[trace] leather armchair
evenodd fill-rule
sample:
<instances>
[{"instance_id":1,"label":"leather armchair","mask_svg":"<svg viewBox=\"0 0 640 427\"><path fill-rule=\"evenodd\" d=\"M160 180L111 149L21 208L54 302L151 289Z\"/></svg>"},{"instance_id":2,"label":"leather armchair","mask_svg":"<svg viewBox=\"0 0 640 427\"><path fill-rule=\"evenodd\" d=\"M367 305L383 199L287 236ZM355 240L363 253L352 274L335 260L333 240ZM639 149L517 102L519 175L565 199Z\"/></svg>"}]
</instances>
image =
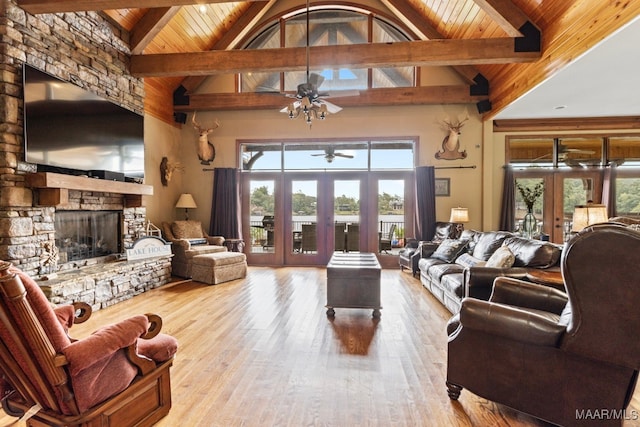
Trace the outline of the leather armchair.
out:
<instances>
[{"instance_id":1,"label":"leather armchair","mask_svg":"<svg viewBox=\"0 0 640 427\"><path fill-rule=\"evenodd\" d=\"M407 239L407 243L403 249L399 252L399 264L402 272L406 268L411 270L413 276L415 277L418 271L418 262L420 258L427 257L433 253L441 241L448 238L457 239L460 235L461 231L458 224L449 222L436 222L435 227L434 235L431 241L419 241L415 239Z\"/></svg>"},{"instance_id":2,"label":"leather armchair","mask_svg":"<svg viewBox=\"0 0 640 427\"><path fill-rule=\"evenodd\" d=\"M591 421L596 425L622 425L624 410L628 405L636 384L640 362L640 318L637 314L637 302L640 298L640 288L637 284L640 268L636 258L640 250L640 233L615 224L597 224L582 231L570 241L564 251L561 263L567 293L553 288L504 277L496 278L489 302L465 297L460 311L448 324L449 339L448 348L447 385L450 399L457 400L463 387L476 394L555 424L570 426L586 423L579 415L603 410L614 411L619 415Z\"/></svg>"},{"instance_id":3,"label":"leather armchair","mask_svg":"<svg viewBox=\"0 0 640 427\"><path fill-rule=\"evenodd\" d=\"M172 261L172 274L176 276L187 278L191 278L191 263L194 256L210 253L228 251L224 245L225 239L221 236L209 236L203 228L199 221L188 220L186 221L175 221L171 223L162 222L162 232L165 240L171 242L173 256Z\"/></svg>"},{"instance_id":4,"label":"leather armchair","mask_svg":"<svg viewBox=\"0 0 640 427\"><path fill-rule=\"evenodd\" d=\"M148 426L165 416L171 407L171 394L169 372L177 346L177 341L169 335L160 334L162 322L158 315L135 315L116 324L104 327L82 340L73 340L67 333L74 323L85 321L90 315L90 307L86 304L67 305L53 308L38 285L27 275L3 260L0 265L0 366L3 409L10 415L21 416L36 405L42 407L28 420L27 425L90 425L113 426L136 425L143 420Z\"/></svg>"}]
</instances>

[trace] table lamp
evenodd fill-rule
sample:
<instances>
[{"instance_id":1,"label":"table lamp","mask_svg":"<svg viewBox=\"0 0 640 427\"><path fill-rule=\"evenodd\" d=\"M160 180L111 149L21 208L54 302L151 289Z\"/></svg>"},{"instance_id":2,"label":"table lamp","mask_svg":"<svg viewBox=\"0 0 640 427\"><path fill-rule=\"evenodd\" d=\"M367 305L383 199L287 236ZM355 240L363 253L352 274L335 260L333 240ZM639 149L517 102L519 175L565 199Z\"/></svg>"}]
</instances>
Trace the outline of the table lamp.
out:
<instances>
[{"instance_id":1,"label":"table lamp","mask_svg":"<svg viewBox=\"0 0 640 427\"><path fill-rule=\"evenodd\" d=\"M451 212L449 222L457 224L456 228L460 234L464 228L463 223L469 222L468 208L457 207L451 209Z\"/></svg>"},{"instance_id":2,"label":"table lamp","mask_svg":"<svg viewBox=\"0 0 640 427\"><path fill-rule=\"evenodd\" d=\"M188 209L193 208L197 208L197 206L192 195L189 193L183 193L179 198L175 206L177 208L184 208L185 210L185 220L188 220Z\"/></svg>"}]
</instances>

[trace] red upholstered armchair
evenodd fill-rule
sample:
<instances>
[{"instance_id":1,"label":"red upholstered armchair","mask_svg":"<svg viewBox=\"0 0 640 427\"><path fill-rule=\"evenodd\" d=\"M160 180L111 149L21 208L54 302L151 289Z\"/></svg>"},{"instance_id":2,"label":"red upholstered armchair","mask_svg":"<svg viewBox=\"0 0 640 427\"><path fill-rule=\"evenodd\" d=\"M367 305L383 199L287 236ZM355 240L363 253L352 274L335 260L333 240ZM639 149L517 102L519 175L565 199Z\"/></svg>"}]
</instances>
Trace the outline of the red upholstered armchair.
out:
<instances>
[{"instance_id":1,"label":"red upholstered armchair","mask_svg":"<svg viewBox=\"0 0 640 427\"><path fill-rule=\"evenodd\" d=\"M599 224L587 228L572 239L563 251L562 271L567 293L549 287L504 277L495 280L490 301L467 298L463 300L460 312L449 321L447 382L449 397L457 400L463 387L478 395L559 425L570 426L576 425L621 426L634 391L640 367L640 317L638 313L640 265L640 233L619 225ZM608 410L606 417L589 417L584 414L602 414Z\"/></svg>"},{"instance_id":2,"label":"red upholstered armchair","mask_svg":"<svg viewBox=\"0 0 640 427\"><path fill-rule=\"evenodd\" d=\"M67 425L100 426L151 425L167 414L171 406L171 396L169 370L178 344L173 337L160 333L162 320L156 315L140 315L100 329L81 341L72 339L66 334L72 325L86 320L90 314L90 308L87 304L69 305L53 308L39 287L32 279L9 263L0 261L0 367L3 409L9 414L19 416L34 407L40 409L28 420L28 425Z\"/></svg>"}]
</instances>

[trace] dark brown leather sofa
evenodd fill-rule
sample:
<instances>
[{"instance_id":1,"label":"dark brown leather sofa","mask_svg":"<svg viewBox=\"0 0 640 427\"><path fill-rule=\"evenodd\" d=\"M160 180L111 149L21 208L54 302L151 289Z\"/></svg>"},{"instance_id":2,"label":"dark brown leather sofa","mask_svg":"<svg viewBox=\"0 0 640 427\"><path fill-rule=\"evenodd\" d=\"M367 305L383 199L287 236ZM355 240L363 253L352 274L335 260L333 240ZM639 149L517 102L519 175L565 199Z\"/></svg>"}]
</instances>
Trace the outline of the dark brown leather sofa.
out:
<instances>
[{"instance_id":1,"label":"dark brown leather sofa","mask_svg":"<svg viewBox=\"0 0 640 427\"><path fill-rule=\"evenodd\" d=\"M494 278L504 276L525 279L530 269L559 269L558 264L561 252L560 247L552 243L521 237L508 232L499 231L481 232L473 230L464 230L459 238L454 240L446 239L428 256L420 259L418 263L421 283L452 313L458 312L462 298L468 296L485 300L490 299ZM505 266L485 266L501 246L506 246L513 257L512 264ZM444 246L452 247L450 251L443 250Z\"/></svg>"},{"instance_id":2,"label":"dark brown leather sofa","mask_svg":"<svg viewBox=\"0 0 640 427\"><path fill-rule=\"evenodd\" d=\"M558 425L571 426L578 425L621 426L625 417L632 414L624 412L634 392L640 366L640 317L638 313L640 265L640 233L619 225L603 224L586 228L571 240L564 251L561 263L567 294L551 288L508 278L496 279L490 302L467 297L463 300L460 312L449 321L447 385L450 398L456 400L462 389Z\"/></svg>"},{"instance_id":3,"label":"dark brown leather sofa","mask_svg":"<svg viewBox=\"0 0 640 427\"><path fill-rule=\"evenodd\" d=\"M402 272L405 268L410 269L414 278L418 272L418 262L421 258L429 256L438 246L440 242L447 238L454 239L459 238L461 231L459 224L448 222L435 222L435 228L434 235L431 241L419 241L415 239L410 239L405 246L399 253L399 264Z\"/></svg>"}]
</instances>

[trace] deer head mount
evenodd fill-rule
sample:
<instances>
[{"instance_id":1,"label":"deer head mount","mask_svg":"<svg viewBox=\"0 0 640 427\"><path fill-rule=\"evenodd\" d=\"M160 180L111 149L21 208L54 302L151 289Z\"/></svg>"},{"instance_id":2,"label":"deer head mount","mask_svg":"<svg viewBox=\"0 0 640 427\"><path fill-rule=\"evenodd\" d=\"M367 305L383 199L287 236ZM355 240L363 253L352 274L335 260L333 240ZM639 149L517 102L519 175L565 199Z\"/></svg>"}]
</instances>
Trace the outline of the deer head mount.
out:
<instances>
[{"instance_id":1,"label":"deer head mount","mask_svg":"<svg viewBox=\"0 0 640 427\"><path fill-rule=\"evenodd\" d=\"M468 119L468 117L463 120L455 123L444 120L445 129L449 132L442 142L442 150L435 153L435 159L450 160L465 159L467 156L466 150L460 151L460 144L459 137L461 133L460 131L464 124Z\"/></svg>"},{"instance_id":2,"label":"deer head mount","mask_svg":"<svg viewBox=\"0 0 640 427\"><path fill-rule=\"evenodd\" d=\"M184 167L181 163L177 162L173 163L169 161L167 157L163 157L161 161L160 168L160 174L161 182L163 186L167 186L170 181L171 181L173 173L176 171L184 172Z\"/></svg>"},{"instance_id":3,"label":"deer head mount","mask_svg":"<svg viewBox=\"0 0 640 427\"><path fill-rule=\"evenodd\" d=\"M208 135L214 130L221 126L217 119L215 120L214 125L216 126L209 128L205 128L199 125L196 119L196 115L195 111L192 120L192 125L199 135L197 145L197 154L201 164L208 165L215 159L215 147L208 139Z\"/></svg>"}]
</instances>

